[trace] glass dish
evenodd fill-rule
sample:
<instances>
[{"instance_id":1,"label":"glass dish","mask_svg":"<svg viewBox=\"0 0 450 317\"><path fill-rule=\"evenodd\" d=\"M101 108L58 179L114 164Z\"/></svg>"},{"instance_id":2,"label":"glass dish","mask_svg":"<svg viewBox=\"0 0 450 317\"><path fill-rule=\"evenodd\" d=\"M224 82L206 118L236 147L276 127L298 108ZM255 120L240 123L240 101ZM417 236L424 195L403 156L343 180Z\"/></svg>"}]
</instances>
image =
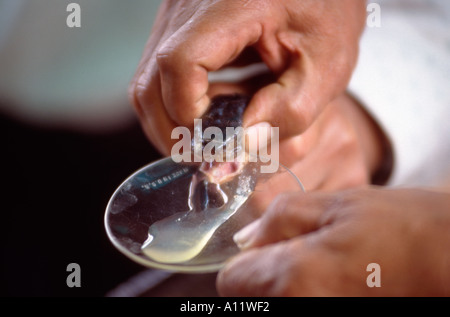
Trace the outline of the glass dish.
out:
<instances>
[{"instance_id":1,"label":"glass dish","mask_svg":"<svg viewBox=\"0 0 450 317\"><path fill-rule=\"evenodd\" d=\"M192 210L192 179L199 173L200 163L176 163L169 157L152 163L135 172L122 183L113 194L107 206L104 221L108 237L117 249L132 260L147 267L187 273L203 273L218 271L228 258L238 253L239 249L233 240L233 235L247 224L258 218L275 196L286 191L304 191L302 184L290 170L279 164L275 173L261 173L261 167L268 163L257 162L247 163L239 175L222 187L225 196L219 208L211 208L201 211ZM185 240L189 243L195 240L189 247L189 252L181 252Z\"/></svg>"}]
</instances>

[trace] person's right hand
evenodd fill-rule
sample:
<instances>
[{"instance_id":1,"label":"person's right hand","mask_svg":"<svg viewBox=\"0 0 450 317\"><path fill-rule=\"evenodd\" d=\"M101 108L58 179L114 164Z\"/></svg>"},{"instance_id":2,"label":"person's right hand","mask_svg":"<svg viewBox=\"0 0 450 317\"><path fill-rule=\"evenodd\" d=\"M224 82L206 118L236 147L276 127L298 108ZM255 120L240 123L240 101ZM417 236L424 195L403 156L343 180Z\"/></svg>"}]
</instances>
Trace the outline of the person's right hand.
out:
<instances>
[{"instance_id":1,"label":"person's right hand","mask_svg":"<svg viewBox=\"0 0 450 317\"><path fill-rule=\"evenodd\" d=\"M217 285L220 294L226 296L450 296L450 193L432 191L420 189L394 189L366 188L332 193L292 193L280 195L260 218L237 234L235 238L244 251L229 260L218 276ZM380 266L379 287L369 287L367 280L370 273L366 269L371 262Z\"/></svg>"},{"instance_id":2,"label":"person's right hand","mask_svg":"<svg viewBox=\"0 0 450 317\"><path fill-rule=\"evenodd\" d=\"M279 153L280 163L297 176L307 192L314 191L333 191L364 186L371 183L384 184L391 170L392 153L390 144L382 131L371 117L357 101L350 95L346 93L336 98L328 104L312 125L301 135L283 140L279 144ZM253 193L252 206L252 213L258 215L281 193L294 190L290 173L282 173L271 176L265 185Z\"/></svg>"},{"instance_id":3,"label":"person's right hand","mask_svg":"<svg viewBox=\"0 0 450 317\"><path fill-rule=\"evenodd\" d=\"M263 61L275 76L275 81L257 89L244 116L244 128L262 122L267 122L275 127L280 127L280 138L285 138L300 134L307 128L326 105L345 90L357 59L359 39L365 20L365 1L355 0L328 1L322 0L290 0L282 1L260 0L256 1L226 0L205 1L197 0L166 0L161 7L138 69L129 89L130 98L137 111L146 134L156 147L164 154L169 154L171 146L176 141L170 139L173 128L179 125L191 127L194 119L200 117L208 108L210 87L208 80L208 72L218 70L231 65L246 65Z\"/></svg>"}]
</instances>

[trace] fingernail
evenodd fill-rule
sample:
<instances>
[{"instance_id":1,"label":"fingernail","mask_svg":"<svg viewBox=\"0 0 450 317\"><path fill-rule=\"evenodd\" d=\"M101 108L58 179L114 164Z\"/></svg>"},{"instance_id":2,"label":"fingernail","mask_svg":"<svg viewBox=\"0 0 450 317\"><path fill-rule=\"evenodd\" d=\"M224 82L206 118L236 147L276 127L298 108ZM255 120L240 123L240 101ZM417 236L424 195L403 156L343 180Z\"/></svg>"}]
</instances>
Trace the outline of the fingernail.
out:
<instances>
[{"instance_id":1,"label":"fingernail","mask_svg":"<svg viewBox=\"0 0 450 317\"><path fill-rule=\"evenodd\" d=\"M254 237L260 225L260 220L258 219L243 228L234 235L233 238L234 241L241 250L247 249L251 244L252 240L252 237Z\"/></svg>"},{"instance_id":2,"label":"fingernail","mask_svg":"<svg viewBox=\"0 0 450 317\"><path fill-rule=\"evenodd\" d=\"M261 148L267 147L268 144L271 137L271 130L272 126L267 122L261 122L247 128L245 132L247 137L246 143L248 146L247 150L251 153L257 153L257 150Z\"/></svg>"}]
</instances>

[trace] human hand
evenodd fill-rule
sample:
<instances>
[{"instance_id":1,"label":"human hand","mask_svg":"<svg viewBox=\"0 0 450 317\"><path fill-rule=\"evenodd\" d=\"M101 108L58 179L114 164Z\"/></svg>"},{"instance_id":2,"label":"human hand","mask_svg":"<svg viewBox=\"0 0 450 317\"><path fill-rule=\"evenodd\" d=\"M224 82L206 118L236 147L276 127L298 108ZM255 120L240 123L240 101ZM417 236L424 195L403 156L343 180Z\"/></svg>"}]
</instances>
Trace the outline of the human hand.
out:
<instances>
[{"instance_id":1,"label":"human hand","mask_svg":"<svg viewBox=\"0 0 450 317\"><path fill-rule=\"evenodd\" d=\"M301 181L306 191L325 191L346 189L366 185L375 182L380 184L384 181L380 176L389 176L390 166L384 162L390 162L392 153L383 133L378 126L356 101L349 94L343 94L331 102L318 117L316 121L301 135L279 141L279 156L281 164L289 168ZM251 213L255 216L260 215L269 205L275 197L281 193L294 190L289 174L285 173L271 176L266 185L253 193Z\"/></svg>"},{"instance_id":2,"label":"human hand","mask_svg":"<svg viewBox=\"0 0 450 317\"><path fill-rule=\"evenodd\" d=\"M244 126L248 127L261 122L267 122L276 127L280 127L280 138L287 138L304 132L327 104L345 90L357 57L359 37L365 22L365 2L358 0L326 1L322 0L254 1L220 0L213 1L187 0L166 0L161 7L139 66L129 89L130 98L137 111L147 136L162 153L169 154L172 143L171 132L177 125L192 126L194 118L200 117L209 105L209 94L208 73L228 66L241 66L263 61L275 76L276 81L264 86L255 93L244 117Z\"/></svg>"},{"instance_id":3,"label":"human hand","mask_svg":"<svg viewBox=\"0 0 450 317\"><path fill-rule=\"evenodd\" d=\"M280 141L280 161L299 177L307 191L316 190L340 190L370 184L372 178L380 169L386 160L390 159L390 146L380 128L371 117L351 96L345 93L330 102L314 123L301 135Z\"/></svg>"},{"instance_id":4,"label":"human hand","mask_svg":"<svg viewBox=\"0 0 450 317\"><path fill-rule=\"evenodd\" d=\"M219 294L227 296L450 296L450 290L450 214L450 194L416 189L387 190L369 188L336 193L286 194L277 198L262 217L236 236L244 251L231 260L219 274L217 284ZM365 282L369 274L366 270L369 263L377 263L380 267L381 287L370 288Z\"/></svg>"}]
</instances>

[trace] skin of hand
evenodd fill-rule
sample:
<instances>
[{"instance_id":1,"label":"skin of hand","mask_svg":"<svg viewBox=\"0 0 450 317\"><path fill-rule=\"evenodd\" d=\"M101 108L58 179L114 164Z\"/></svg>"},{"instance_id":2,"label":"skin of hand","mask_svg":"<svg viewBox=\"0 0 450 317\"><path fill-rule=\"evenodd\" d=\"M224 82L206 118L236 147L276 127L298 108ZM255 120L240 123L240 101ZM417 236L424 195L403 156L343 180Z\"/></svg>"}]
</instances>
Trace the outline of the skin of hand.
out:
<instances>
[{"instance_id":1,"label":"skin of hand","mask_svg":"<svg viewBox=\"0 0 450 317\"><path fill-rule=\"evenodd\" d=\"M280 141L280 161L299 177L307 191L316 190L336 190L350 188L371 183L371 177L377 170L385 155L383 145L383 133L372 119L352 97L346 93L330 102L317 119L303 134Z\"/></svg>"},{"instance_id":2,"label":"skin of hand","mask_svg":"<svg viewBox=\"0 0 450 317\"><path fill-rule=\"evenodd\" d=\"M260 219L243 229L235 238L244 251L230 260L218 275L217 287L220 294L226 296L450 296L450 288L450 193L417 189L382 189L369 187L334 193L290 193L279 196ZM366 280L369 274L367 267L372 262L380 265L380 287L368 287Z\"/></svg>"},{"instance_id":3,"label":"skin of hand","mask_svg":"<svg viewBox=\"0 0 450 317\"><path fill-rule=\"evenodd\" d=\"M140 63L129 89L130 99L138 114L144 130L151 141L163 154L168 155L175 141L170 139L172 130L179 125L191 127L195 118L200 118L209 105L211 86L208 81L208 72L232 66L242 66L261 62L265 63L276 79L256 91L244 116L244 128L262 122L267 122L275 127L280 127L280 135L282 139L298 135L307 129L325 106L345 90L357 59L359 39L365 24L365 1L357 0L328 1L324 0L288 0L284 1L266 0L217 0L211 1L189 0L165 0L161 6Z\"/></svg>"},{"instance_id":4,"label":"skin of hand","mask_svg":"<svg viewBox=\"0 0 450 317\"><path fill-rule=\"evenodd\" d=\"M327 191L347 189L370 184L372 175L376 173L386 156L382 132L378 126L356 101L349 94L345 93L331 102L318 117L316 121L301 135L281 140L279 146L280 162L298 177L307 192L314 191ZM248 212L255 217L260 216L269 205L280 193L297 190L299 186L290 180L291 176L287 173L271 176L267 185L254 192Z\"/></svg>"}]
</instances>

